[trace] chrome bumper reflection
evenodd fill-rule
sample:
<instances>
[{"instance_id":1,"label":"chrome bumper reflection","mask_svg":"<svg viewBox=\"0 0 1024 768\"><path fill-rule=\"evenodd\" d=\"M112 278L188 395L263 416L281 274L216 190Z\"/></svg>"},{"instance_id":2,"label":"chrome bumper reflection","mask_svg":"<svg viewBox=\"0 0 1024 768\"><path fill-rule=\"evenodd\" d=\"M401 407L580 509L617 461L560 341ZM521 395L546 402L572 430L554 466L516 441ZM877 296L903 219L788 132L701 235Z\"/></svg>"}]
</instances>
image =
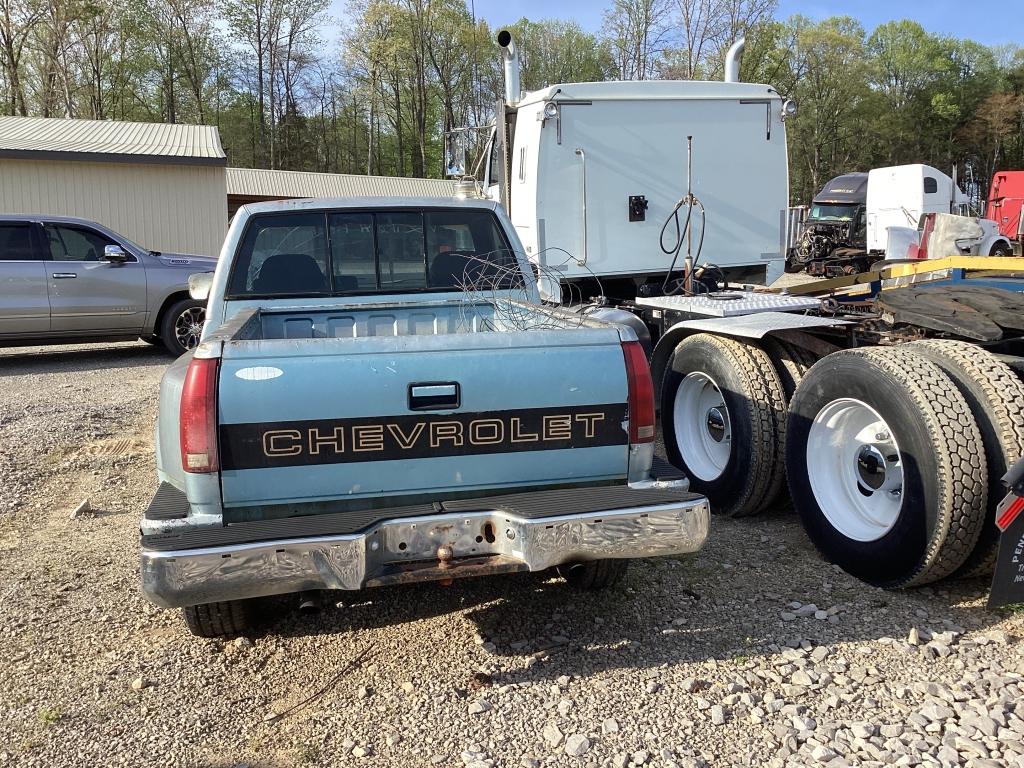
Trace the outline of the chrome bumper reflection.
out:
<instances>
[{"instance_id":1,"label":"chrome bumper reflection","mask_svg":"<svg viewBox=\"0 0 1024 768\"><path fill-rule=\"evenodd\" d=\"M142 550L141 575L144 594L157 605L171 607L314 590L353 590L386 584L436 580L515 571L540 571L566 562L611 558L632 558L697 552L708 536L709 509L705 499L579 515L526 519L498 511L443 515L387 521L359 534L281 540L230 546L172 551Z\"/></svg>"}]
</instances>

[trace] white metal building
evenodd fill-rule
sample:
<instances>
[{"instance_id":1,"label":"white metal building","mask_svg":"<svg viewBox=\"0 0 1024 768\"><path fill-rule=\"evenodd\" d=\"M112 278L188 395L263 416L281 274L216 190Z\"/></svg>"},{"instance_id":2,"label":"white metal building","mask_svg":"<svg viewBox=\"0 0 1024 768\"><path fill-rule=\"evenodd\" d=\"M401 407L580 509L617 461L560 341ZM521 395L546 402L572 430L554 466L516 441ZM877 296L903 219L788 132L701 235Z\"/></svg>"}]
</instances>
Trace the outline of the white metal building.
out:
<instances>
[{"instance_id":1,"label":"white metal building","mask_svg":"<svg viewBox=\"0 0 1024 768\"><path fill-rule=\"evenodd\" d=\"M226 230L227 212L225 177L226 158L216 128L211 126L24 117L0 117L0 212L79 216L98 221L144 246L161 251L217 255Z\"/></svg>"},{"instance_id":2,"label":"white metal building","mask_svg":"<svg viewBox=\"0 0 1024 768\"><path fill-rule=\"evenodd\" d=\"M452 197L452 181L426 179L230 168L215 126L0 116L0 213L80 216L104 224L147 248L168 252L218 256L230 216L244 203L293 198L385 196Z\"/></svg>"},{"instance_id":3,"label":"white metal building","mask_svg":"<svg viewBox=\"0 0 1024 768\"><path fill-rule=\"evenodd\" d=\"M453 182L448 180L339 174L239 168L226 168L228 215L232 215L244 203L283 199L319 197L406 196L451 198L454 191Z\"/></svg>"}]
</instances>

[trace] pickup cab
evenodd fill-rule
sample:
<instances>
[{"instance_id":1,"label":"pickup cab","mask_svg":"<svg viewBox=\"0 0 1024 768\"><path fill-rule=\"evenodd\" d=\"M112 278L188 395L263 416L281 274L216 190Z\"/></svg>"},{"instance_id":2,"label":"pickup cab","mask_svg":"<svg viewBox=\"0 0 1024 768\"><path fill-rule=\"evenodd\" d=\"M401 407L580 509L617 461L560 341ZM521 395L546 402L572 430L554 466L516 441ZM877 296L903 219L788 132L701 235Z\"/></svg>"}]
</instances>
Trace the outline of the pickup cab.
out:
<instances>
[{"instance_id":1,"label":"pickup cab","mask_svg":"<svg viewBox=\"0 0 1024 768\"><path fill-rule=\"evenodd\" d=\"M671 466L653 469L655 422L652 381L643 349L634 331L540 302L535 278L514 230L501 208L489 200L380 199L290 201L243 206L235 216L208 289L207 321L198 347L172 364L161 381L156 443L159 487L141 522L141 575L144 594L158 606L182 607L191 632L205 637L245 631L257 598L521 571L557 570L569 583L585 588L606 587L621 578L628 559L697 551L708 534L708 505Z\"/></svg>"}]
</instances>

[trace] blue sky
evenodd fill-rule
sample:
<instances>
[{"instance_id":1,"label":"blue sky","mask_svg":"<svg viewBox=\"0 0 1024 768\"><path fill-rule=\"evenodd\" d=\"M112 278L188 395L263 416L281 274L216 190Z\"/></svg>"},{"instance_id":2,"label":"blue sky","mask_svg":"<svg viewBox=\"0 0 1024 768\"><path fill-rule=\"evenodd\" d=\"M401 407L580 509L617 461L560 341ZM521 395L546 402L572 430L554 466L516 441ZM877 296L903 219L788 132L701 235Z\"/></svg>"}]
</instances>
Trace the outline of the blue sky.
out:
<instances>
[{"instance_id":1,"label":"blue sky","mask_svg":"<svg viewBox=\"0 0 1024 768\"><path fill-rule=\"evenodd\" d=\"M1020 0L888 0L780 0L778 17L783 18L796 13L816 18L847 14L857 17L869 32L879 24L892 19L908 18L916 20L933 33L970 38L987 45L1010 43L1024 44L1024 9ZM606 3L601 0L564 0L556 4L548 0L473 0L477 15L486 18L491 25L496 27L524 16L534 19L549 17L573 18L584 28L593 31L600 27L602 10Z\"/></svg>"}]
</instances>

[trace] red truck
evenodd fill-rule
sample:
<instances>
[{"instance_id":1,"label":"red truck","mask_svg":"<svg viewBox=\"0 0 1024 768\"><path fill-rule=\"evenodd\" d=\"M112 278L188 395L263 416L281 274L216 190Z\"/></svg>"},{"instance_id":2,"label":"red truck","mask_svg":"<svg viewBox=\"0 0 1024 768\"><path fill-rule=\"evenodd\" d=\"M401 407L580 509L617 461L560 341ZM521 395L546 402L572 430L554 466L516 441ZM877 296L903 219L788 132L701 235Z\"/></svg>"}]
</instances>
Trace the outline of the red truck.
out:
<instances>
[{"instance_id":1,"label":"red truck","mask_svg":"<svg viewBox=\"0 0 1024 768\"><path fill-rule=\"evenodd\" d=\"M999 232L1010 240L1017 255L1021 255L1021 248L1024 241L1024 220L1021 215L1024 204L1024 170L1017 171L999 171L993 176L987 203L986 218L996 222L999 228Z\"/></svg>"}]
</instances>

